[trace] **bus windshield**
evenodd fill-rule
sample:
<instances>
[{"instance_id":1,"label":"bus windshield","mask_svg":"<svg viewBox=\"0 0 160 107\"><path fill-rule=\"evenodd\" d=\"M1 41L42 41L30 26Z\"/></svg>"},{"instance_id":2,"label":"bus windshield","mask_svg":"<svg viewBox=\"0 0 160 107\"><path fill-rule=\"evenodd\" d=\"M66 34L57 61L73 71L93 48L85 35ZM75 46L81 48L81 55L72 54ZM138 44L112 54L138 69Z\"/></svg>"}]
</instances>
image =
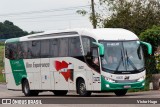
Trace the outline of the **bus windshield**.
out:
<instances>
[{"instance_id":1,"label":"bus windshield","mask_svg":"<svg viewBox=\"0 0 160 107\"><path fill-rule=\"evenodd\" d=\"M144 61L142 49L139 41L118 41L114 42L106 41L100 41L104 46L105 50L104 55L105 56L101 57L102 67L103 70L108 71L106 70L117 71L124 71L122 72L129 71L137 71L143 69L144 69Z\"/></svg>"}]
</instances>

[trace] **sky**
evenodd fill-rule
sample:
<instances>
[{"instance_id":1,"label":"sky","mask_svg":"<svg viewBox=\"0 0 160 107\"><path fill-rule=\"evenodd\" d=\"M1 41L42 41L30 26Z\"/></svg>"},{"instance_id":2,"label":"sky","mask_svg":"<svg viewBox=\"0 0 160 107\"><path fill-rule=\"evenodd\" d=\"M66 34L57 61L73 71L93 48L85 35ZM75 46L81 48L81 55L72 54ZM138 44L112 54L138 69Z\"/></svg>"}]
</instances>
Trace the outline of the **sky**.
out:
<instances>
[{"instance_id":1,"label":"sky","mask_svg":"<svg viewBox=\"0 0 160 107\"><path fill-rule=\"evenodd\" d=\"M90 17L88 15L84 16L82 16L76 13L77 10L81 9L88 10L86 11L90 10L90 5L91 0L0 0L0 22L4 22L6 20L12 21L14 24L18 26L24 30L29 32L32 31L40 31L55 30L59 29L78 28L92 28L92 25L88 17ZM95 3L98 3L99 0L95 0Z\"/></svg>"}]
</instances>

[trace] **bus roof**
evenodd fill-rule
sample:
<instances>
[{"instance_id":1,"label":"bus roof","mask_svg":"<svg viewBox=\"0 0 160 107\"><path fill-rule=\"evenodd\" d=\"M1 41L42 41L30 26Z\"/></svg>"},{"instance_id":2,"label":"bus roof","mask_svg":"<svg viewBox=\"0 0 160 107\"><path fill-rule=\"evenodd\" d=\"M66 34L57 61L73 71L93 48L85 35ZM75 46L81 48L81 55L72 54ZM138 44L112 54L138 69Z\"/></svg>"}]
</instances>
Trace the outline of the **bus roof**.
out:
<instances>
[{"instance_id":1,"label":"bus roof","mask_svg":"<svg viewBox=\"0 0 160 107\"><path fill-rule=\"evenodd\" d=\"M6 40L7 44L8 42L25 41L41 39L55 38L60 37L65 37L79 35L89 36L95 38L97 40L109 40L113 41L122 40L139 40L139 39L135 34L128 30L120 28L101 28L95 29L80 28L76 29L72 29L60 30L48 31L41 33L34 34L25 36L18 38L10 39Z\"/></svg>"},{"instance_id":2,"label":"bus roof","mask_svg":"<svg viewBox=\"0 0 160 107\"><path fill-rule=\"evenodd\" d=\"M132 32L128 30L120 28L101 28L99 29L86 30L81 34L83 35L87 34L87 36L89 35L97 39L98 40L112 40L110 41L114 40L112 41L123 40L139 40L139 38Z\"/></svg>"}]
</instances>

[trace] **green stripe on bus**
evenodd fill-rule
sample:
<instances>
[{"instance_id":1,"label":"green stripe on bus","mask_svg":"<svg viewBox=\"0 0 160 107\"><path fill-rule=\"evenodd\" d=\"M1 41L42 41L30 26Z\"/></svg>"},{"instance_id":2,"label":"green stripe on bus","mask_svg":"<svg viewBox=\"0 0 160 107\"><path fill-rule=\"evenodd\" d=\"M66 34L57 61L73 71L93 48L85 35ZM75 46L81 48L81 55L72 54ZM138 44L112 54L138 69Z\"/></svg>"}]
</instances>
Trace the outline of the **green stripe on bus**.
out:
<instances>
[{"instance_id":1,"label":"green stripe on bus","mask_svg":"<svg viewBox=\"0 0 160 107\"><path fill-rule=\"evenodd\" d=\"M27 75L24 63L23 59L19 59L21 60L10 60L10 63L13 75L16 85L20 85L21 83L21 81L23 77L27 77Z\"/></svg>"}]
</instances>

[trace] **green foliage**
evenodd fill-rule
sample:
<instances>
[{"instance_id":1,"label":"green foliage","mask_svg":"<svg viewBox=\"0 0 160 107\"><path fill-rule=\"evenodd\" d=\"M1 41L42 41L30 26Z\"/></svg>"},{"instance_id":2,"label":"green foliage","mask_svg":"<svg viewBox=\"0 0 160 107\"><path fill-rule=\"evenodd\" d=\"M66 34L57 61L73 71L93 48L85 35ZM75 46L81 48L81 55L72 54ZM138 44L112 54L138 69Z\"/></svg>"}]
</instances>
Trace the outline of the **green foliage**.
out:
<instances>
[{"instance_id":1,"label":"green foliage","mask_svg":"<svg viewBox=\"0 0 160 107\"><path fill-rule=\"evenodd\" d=\"M95 10L96 18L95 22L99 27L112 28L122 28L127 29L133 32L138 35L142 32L149 28L150 28L154 25L160 25L160 0L98 0L100 1L99 4L95 4L96 9ZM83 16L87 14L90 16L89 18L93 25L93 20L91 11L87 11L83 9L79 10L77 10L77 13L82 15Z\"/></svg>"},{"instance_id":2,"label":"green foliage","mask_svg":"<svg viewBox=\"0 0 160 107\"><path fill-rule=\"evenodd\" d=\"M32 31L28 34L34 34L39 33L43 33L45 31Z\"/></svg>"},{"instance_id":3,"label":"green foliage","mask_svg":"<svg viewBox=\"0 0 160 107\"><path fill-rule=\"evenodd\" d=\"M7 20L2 23L0 21L0 39L6 39L19 37L24 36L28 34L28 32L22 30L22 29L15 25L11 22Z\"/></svg>"},{"instance_id":4,"label":"green foliage","mask_svg":"<svg viewBox=\"0 0 160 107\"><path fill-rule=\"evenodd\" d=\"M81 15L84 16L88 13L88 12L83 9L81 10L77 10L76 12Z\"/></svg>"},{"instance_id":5,"label":"green foliage","mask_svg":"<svg viewBox=\"0 0 160 107\"><path fill-rule=\"evenodd\" d=\"M132 31L138 35L145 30L152 27L154 25L160 25L160 5L160 1L156 0L115 0L100 0L102 5L103 4L106 3L105 7L106 6L109 6L109 10L113 12L112 13L111 16L105 19L103 23L104 25L104 27L121 28L124 28Z\"/></svg>"},{"instance_id":6,"label":"green foliage","mask_svg":"<svg viewBox=\"0 0 160 107\"><path fill-rule=\"evenodd\" d=\"M0 46L0 72L1 74L1 70L2 70L4 66L3 62L4 54L4 46Z\"/></svg>"},{"instance_id":7,"label":"green foliage","mask_svg":"<svg viewBox=\"0 0 160 107\"><path fill-rule=\"evenodd\" d=\"M160 54L156 54L155 56L156 60L156 68L159 72L160 70Z\"/></svg>"},{"instance_id":8,"label":"green foliage","mask_svg":"<svg viewBox=\"0 0 160 107\"><path fill-rule=\"evenodd\" d=\"M155 74L159 72L157 68L156 58L155 53L160 43L160 26L158 27L159 26L154 26L150 29L148 29L141 33L140 36L139 36L142 41L145 41L151 44L153 49L152 55L150 57L147 53L147 50L144 46L144 51L146 59L145 64L146 62L146 66L147 74Z\"/></svg>"},{"instance_id":9,"label":"green foliage","mask_svg":"<svg viewBox=\"0 0 160 107\"><path fill-rule=\"evenodd\" d=\"M153 54L154 54L158 47L160 43L160 26L158 27L159 26L154 26L150 29L148 29L141 33L140 35L140 39L143 41L149 42L152 46L153 50Z\"/></svg>"},{"instance_id":10,"label":"green foliage","mask_svg":"<svg viewBox=\"0 0 160 107\"><path fill-rule=\"evenodd\" d=\"M4 46L4 42L0 42L0 46Z\"/></svg>"},{"instance_id":11,"label":"green foliage","mask_svg":"<svg viewBox=\"0 0 160 107\"><path fill-rule=\"evenodd\" d=\"M4 68L3 60L4 56L4 45L0 45L0 82L5 82L5 77L3 76L2 71Z\"/></svg>"},{"instance_id":12,"label":"green foliage","mask_svg":"<svg viewBox=\"0 0 160 107\"><path fill-rule=\"evenodd\" d=\"M155 56L147 56L149 57L145 57L145 61L146 71L147 75L152 74L157 74L158 72L157 68L155 67L157 66Z\"/></svg>"},{"instance_id":13,"label":"green foliage","mask_svg":"<svg viewBox=\"0 0 160 107\"><path fill-rule=\"evenodd\" d=\"M79 9L81 10L77 10L76 13L78 13L78 14L83 16L88 15L89 15L89 19L93 26L94 26L94 23L97 25L95 26L102 26L100 24L102 21L103 20L101 14L95 11L95 20L94 20L93 20L93 16L91 11L87 11L83 9ZM95 2L94 5L96 5ZM94 21L96 22L92 22Z\"/></svg>"},{"instance_id":14,"label":"green foliage","mask_svg":"<svg viewBox=\"0 0 160 107\"><path fill-rule=\"evenodd\" d=\"M0 74L0 83L3 82L5 82L5 76L2 74Z\"/></svg>"}]
</instances>

